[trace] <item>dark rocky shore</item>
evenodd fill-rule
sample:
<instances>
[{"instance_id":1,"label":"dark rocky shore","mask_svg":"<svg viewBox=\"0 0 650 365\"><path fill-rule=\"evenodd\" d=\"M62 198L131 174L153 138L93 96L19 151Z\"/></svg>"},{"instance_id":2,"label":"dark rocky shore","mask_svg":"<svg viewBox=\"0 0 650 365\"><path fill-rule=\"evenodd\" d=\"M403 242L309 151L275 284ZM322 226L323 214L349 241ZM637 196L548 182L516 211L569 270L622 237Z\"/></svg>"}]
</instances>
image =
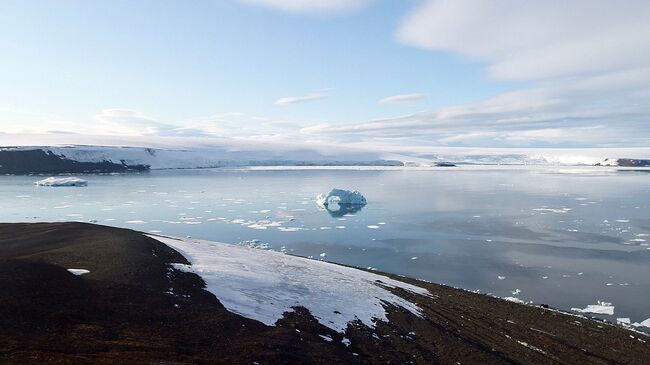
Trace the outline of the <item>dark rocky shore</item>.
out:
<instances>
[{"instance_id":1,"label":"dark rocky shore","mask_svg":"<svg viewBox=\"0 0 650 365\"><path fill-rule=\"evenodd\" d=\"M618 327L542 308L517 304L444 286L393 276L397 279L427 288L433 295L429 298L396 289L395 293L416 303L424 310L425 318L419 318L402 309L389 308L389 323L379 323L374 330L357 323L350 325L344 335L352 341L349 347L341 343L343 335L319 324L306 310L298 308L271 327L227 311L214 295L203 289L204 284L200 276L171 269L169 263L188 263L180 254L159 242L134 231L80 223L54 223L50 224L0 224L0 363L15 364L295 364L405 364L647 364L650 358L650 338ZM72 275L67 268L86 268L91 272L81 276ZM326 341L318 335L330 335L333 341Z\"/></svg>"},{"instance_id":2,"label":"dark rocky shore","mask_svg":"<svg viewBox=\"0 0 650 365\"><path fill-rule=\"evenodd\" d=\"M96 162L81 162L73 160L67 158L42 149L31 149L27 150L8 148L0 149L0 174L37 174L41 173L46 174L75 173L108 173L138 171L148 171L150 166L142 165L129 165L124 162L118 163L108 161Z\"/></svg>"}]
</instances>

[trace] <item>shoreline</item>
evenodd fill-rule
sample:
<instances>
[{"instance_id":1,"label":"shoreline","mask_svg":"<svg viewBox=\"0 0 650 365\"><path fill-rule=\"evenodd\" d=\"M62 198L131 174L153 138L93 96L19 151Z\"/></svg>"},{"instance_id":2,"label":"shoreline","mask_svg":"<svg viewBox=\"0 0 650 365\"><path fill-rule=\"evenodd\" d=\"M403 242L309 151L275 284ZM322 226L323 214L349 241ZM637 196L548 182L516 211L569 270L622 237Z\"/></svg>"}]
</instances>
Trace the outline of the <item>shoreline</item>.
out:
<instances>
[{"instance_id":1,"label":"shoreline","mask_svg":"<svg viewBox=\"0 0 650 365\"><path fill-rule=\"evenodd\" d=\"M174 268L172 264L191 265L190 261L177 251L137 231L80 223L36 223L32 224L0 224L0 283L4 290L0 302L0 360L7 363L111 363L127 361L134 364L167 361L182 363L359 363L513 363L532 364L564 362L585 364L611 362L635 364L650 356L649 336L578 316L512 302L445 286L384 273L371 273L426 289L430 297L398 288L387 288L391 293L418 306L422 312L421 317L395 305L384 305L387 321L376 321L374 329L357 320L349 323L343 334L324 325L307 308L299 307L287 312L273 326L230 312L205 286L206 282L199 275ZM89 270L77 276L66 269ZM312 260L320 265L344 266Z\"/></svg>"}]
</instances>

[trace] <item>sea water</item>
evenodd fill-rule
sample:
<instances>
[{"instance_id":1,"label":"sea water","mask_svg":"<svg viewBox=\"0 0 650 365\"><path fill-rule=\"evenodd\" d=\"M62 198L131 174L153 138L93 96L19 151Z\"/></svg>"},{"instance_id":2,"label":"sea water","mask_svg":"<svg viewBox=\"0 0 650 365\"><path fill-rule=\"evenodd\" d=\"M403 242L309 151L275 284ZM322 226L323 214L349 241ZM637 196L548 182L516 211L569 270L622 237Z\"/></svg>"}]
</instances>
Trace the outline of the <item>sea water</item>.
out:
<instances>
[{"instance_id":1,"label":"sea water","mask_svg":"<svg viewBox=\"0 0 650 365\"><path fill-rule=\"evenodd\" d=\"M513 297L570 311L603 301L613 303L616 313L600 317L614 321L619 317L630 317L633 323L650 318L650 173L646 170L626 170L596 167L575 168L472 166L452 168L299 168L172 170L137 174L77 175L88 181L88 187L46 187L33 185L43 176L0 176L0 222L83 221L175 236L185 236L244 245L399 274L502 297ZM317 207L314 197L333 188L360 190L369 202L359 211L331 212Z\"/></svg>"}]
</instances>

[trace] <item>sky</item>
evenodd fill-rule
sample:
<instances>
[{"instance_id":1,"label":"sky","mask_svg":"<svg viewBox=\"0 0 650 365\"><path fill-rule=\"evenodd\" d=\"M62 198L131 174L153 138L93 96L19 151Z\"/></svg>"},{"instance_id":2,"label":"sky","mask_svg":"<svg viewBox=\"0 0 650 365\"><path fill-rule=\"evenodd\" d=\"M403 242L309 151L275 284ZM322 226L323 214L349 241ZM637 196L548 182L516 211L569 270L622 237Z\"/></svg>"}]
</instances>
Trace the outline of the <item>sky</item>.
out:
<instances>
[{"instance_id":1,"label":"sky","mask_svg":"<svg viewBox=\"0 0 650 365\"><path fill-rule=\"evenodd\" d=\"M192 0L122 0L100 1L72 0L0 0L0 133L38 133L141 136L197 136L269 141L343 144L366 147L398 146L541 147L650 147L650 3L646 0L524 0Z\"/></svg>"}]
</instances>

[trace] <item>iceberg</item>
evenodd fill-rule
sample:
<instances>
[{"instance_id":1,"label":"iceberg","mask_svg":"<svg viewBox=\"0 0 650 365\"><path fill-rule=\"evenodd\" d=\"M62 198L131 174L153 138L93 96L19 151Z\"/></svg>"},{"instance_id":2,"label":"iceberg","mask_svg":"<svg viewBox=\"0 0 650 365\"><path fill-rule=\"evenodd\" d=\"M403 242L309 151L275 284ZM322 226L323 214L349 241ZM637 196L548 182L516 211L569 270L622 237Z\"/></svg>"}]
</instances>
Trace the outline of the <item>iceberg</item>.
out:
<instances>
[{"instance_id":1,"label":"iceberg","mask_svg":"<svg viewBox=\"0 0 650 365\"><path fill-rule=\"evenodd\" d=\"M352 214L362 209L367 203L366 199L360 192L334 188L328 194L321 194L316 197L316 202L319 207L326 210L334 217L340 217L346 214Z\"/></svg>"},{"instance_id":2,"label":"iceberg","mask_svg":"<svg viewBox=\"0 0 650 365\"><path fill-rule=\"evenodd\" d=\"M36 185L43 186L59 187L62 186L87 186L88 181L75 177L66 177L64 178L51 177L41 180L35 182Z\"/></svg>"},{"instance_id":3,"label":"iceberg","mask_svg":"<svg viewBox=\"0 0 650 365\"><path fill-rule=\"evenodd\" d=\"M342 206L348 205L363 206L367 204L366 198L358 191L352 191L334 188L328 194L320 194L317 198L317 204L323 208L327 208L331 205L335 205Z\"/></svg>"}]
</instances>

